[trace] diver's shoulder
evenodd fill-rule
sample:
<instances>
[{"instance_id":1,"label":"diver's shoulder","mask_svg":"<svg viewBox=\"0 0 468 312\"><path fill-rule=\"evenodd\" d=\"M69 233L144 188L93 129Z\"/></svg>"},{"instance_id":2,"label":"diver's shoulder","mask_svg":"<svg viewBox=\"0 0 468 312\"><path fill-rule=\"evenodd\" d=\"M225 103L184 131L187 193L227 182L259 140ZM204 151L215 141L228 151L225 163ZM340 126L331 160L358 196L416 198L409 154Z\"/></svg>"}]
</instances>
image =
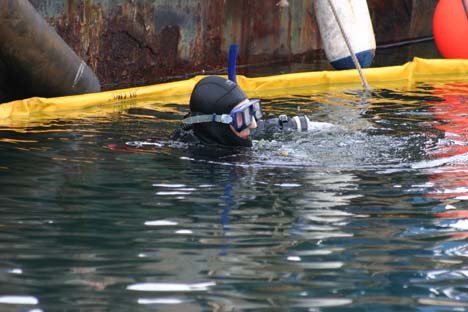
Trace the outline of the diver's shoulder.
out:
<instances>
[{"instance_id":1,"label":"diver's shoulder","mask_svg":"<svg viewBox=\"0 0 468 312\"><path fill-rule=\"evenodd\" d=\"M196 144L200 143L200 141L196 135L195 135L193 130L191 127L189 128L182 126L181 127L177 129L171 134L170 139L173 141L190 144Z\"/></svg>"}]
</instances>

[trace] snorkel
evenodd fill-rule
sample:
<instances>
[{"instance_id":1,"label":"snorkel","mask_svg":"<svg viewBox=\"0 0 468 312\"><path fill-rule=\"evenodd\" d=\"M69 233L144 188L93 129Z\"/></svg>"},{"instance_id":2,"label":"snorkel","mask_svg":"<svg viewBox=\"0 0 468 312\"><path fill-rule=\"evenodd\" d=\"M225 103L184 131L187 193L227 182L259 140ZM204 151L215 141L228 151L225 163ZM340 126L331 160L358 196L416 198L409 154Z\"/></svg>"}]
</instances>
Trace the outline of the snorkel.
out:
<instances>
[{"instance_id":1,"label":"snorkel","mask_svg":"<svg viewBox=\"0 0 468 312\"><path fill-rule=\"evenodd\" d=\"M228 63L228 76L229 80L233 81L233 82L237 83L236 78L236 64L237 54L238 48L236 44L231 44L229 52Z\"/></svg>"}]
</instances>

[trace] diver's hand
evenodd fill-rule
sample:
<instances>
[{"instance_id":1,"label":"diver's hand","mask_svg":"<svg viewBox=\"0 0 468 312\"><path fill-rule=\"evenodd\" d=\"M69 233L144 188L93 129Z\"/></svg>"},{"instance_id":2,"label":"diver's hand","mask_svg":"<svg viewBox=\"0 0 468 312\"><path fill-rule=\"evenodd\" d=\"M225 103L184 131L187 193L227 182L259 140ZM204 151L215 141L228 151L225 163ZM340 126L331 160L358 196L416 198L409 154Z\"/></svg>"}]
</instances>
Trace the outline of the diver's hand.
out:
<instances>
[{"instance_id":1,"label":"diver's hand","mask_svg":"<svg viewBox=\"0 0 468 312\"><path fill-rule=\"evenodd\" d=\"M311 132L326 131L335 128L336 126L330 123L326 122L322 122L310 121L310 120L307 116L303 115L299 116L296 116L289 118L289 120L291 124L291 128L299 132Z\"/></svg>"},{"instance_id":2,"label":"diver's hand","mask_svg":"<svg viewBox=\"0 0 468 312\"><path fill-rule=\"evenodd\" d=\"M334 125L326 122L317 122L311 121L308 117L304 115L289 117L286 115L280 115L276 118L268 119L262 122L257 121L262 131L271 132L276 132L278 129L282 131L305 132L313 132L326 130L335 127Z\"/></svg>"},{"instance_id":3,"label":"diver's hand","mask_svg":"<svg viewBox=\"0 0 468 312\"><path fill-rule=\"evenodd\" d=\"M310 131L312 129L311 124L311 123L308 117L304 115L299 116L289 117L286 115L281 115L276 119L278 122L279 126L281 130L291 131L306 132Z\"/></svg>"},{"instance_id":4,"label":"diver's hand","mask_svg":"<svg viewBox=\"0 0 468 312\"><path fill-rule=\"evenodd\" d=\"M313 130L314 127L313 127L311 122L309 118L307 116L303 115L299 116L295 116L291 118L290 117L290 121L293 125L293 129L294 128L299 132L307 132Z\"/></svg>"}]
</instances>

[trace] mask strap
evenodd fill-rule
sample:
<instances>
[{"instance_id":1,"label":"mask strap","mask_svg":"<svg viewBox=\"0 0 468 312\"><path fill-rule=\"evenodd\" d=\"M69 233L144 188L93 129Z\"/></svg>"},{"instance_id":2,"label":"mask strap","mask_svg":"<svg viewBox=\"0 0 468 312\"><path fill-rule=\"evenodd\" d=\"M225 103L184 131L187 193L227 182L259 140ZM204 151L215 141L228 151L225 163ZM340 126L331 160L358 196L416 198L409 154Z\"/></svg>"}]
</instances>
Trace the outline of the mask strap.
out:
<instances>
[{"instance_id":1,"label":"mask strap","mask_svg":"<svg viewBox=\"0 0 468 312\"><path fill-rule=\"evenodd\" d=\"M232 118L230 115L224 114L220 115L214 114L210 115L197 115L188 117L182 120L182 123L185 124L189 125L198 123L213 122L228 124L232 123Z\"/></svg>"}]
</instances>

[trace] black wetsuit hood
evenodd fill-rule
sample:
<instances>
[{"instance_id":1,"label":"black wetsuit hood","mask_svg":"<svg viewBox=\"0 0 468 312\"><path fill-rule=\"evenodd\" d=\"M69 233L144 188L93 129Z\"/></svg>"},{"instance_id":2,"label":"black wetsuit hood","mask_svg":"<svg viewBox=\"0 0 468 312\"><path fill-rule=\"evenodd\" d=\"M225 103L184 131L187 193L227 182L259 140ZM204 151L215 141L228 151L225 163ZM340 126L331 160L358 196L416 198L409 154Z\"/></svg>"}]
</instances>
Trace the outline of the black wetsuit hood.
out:
<instances>
[{"instance_id":1,"label":"black wetsuit hood","mask_svg":"<svg viewBox=\"0 0 468 312\"><path fill-rule=\"evenodd\" d=\"M208 76L199 81L193 91L190 100L190 107L191 115L204 114L229 114L233 108L247 97L237 84L231 81L218 76ZM252 143L250 139L243 139L239 137L231 130L229 125L216 122L207 122L203 123L192 124L192 128L195 136L205 145L214 145L232 147L238 146L251 147Z\"/></svg>"}]
</instances>

